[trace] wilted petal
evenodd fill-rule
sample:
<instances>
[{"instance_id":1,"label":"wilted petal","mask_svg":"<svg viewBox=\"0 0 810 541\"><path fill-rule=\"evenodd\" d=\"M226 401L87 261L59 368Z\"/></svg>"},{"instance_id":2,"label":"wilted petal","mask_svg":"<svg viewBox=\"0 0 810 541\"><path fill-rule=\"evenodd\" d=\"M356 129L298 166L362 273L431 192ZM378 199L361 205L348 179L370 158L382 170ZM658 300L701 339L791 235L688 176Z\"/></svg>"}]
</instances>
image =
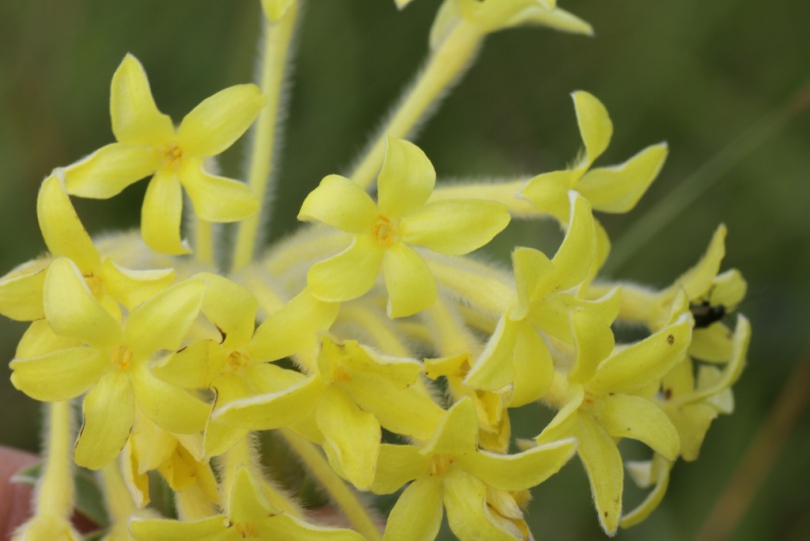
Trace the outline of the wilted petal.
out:
<instances>
[{"instance_id":1,"label":"wilted petal","mask_svg":"<svg viewBox=\"0 0 810 541\"><path fill-rule=\"evenodd\" d=\"M604 212L615 213L624 213L633 209L638 201L658 175L667 156L668 150L666 142L648 147L622 164L610 167L593 169L581 178L576 189L589 200L594 209Z\"/></svg>"},{"instance_id":2,"label":"wilted petal","mask_svg":"<svg viewBox=\"0 0 810 541\"><path fill-rule=\"evenodd\" d=\"M586 149L588 164L592 163L605 151L612 137L613 127L606 108L596 97L587 92L577 91L572 94L576 112L579 129Z\"/></svg>"},{"instance_id":3,"label":"wilted petal","mask_svg":"<svg viewBox=\"0 0 810 541\"><path fill-rule=\"evenodd\" d=\"M82 347L76 347L54 352L40 357L28 359L15 359L9 364L12 370L11 381L14 387L36 400L51 402L69 400L85 392L101 375L106 365L107 359L104 353L94 348Z\"/></svg>"},{"instance_id":4,"label":"wilted petal","mask_svg":"<svg viewBox=\"0 0 810 541\"><path fill-rule=\"evenodd\" d=\"M154 250L165 254L176 255L191 253L181 239L181 224L183 203L181 186L173 170L166 169L158 172L149 183L143 203L141 215L141 229L143 238L147 245Z\"/></svg>"},{"instance_id":5,"label":"wilted petal","mask_svg":"<svg viewBox=\"0 0 810 541\"><path fill-rule=\"evenodd\" d=\"M641 441L668 460L675 461L681 446L677 431L663 411L651 401L643 397L620 394L600 396L593 408L593 414L599 424L614 438L629 438Z\"/></svg>"},{"instance_id":6,"label":"wilted petal","mask_svg":"<svg viewBox=\"0 0 810 541\"><path fill-rule=\"evenodd\" d=\"M621 456L612 437L608 434L588 415L580 414L576 436L578 440L578 453L588 476L600 524L608 535L613 535L617 529L621 514L623 486L623 468Z\"/></svg>"},{"instance_id":7,"label":"wilted petal","mask_svg":"<svg viewBox=\"0 0 810 541\"><path fill-rule=\"evenodd\" d=\"M45 314L50 325L57 334L76 339L100 348L110 347L121 340L121 328L119 322L106 310L90 291L80 271L72 261L60 257L49 266L45 282L43 294Z\"/></svg>"},{"instance_id":8,"label":"wilted petal","mask_svg":"<svg viewBox=\"0 0 810 541\"><path fill-rule=\"evenodd\" d=\"M433 277L427 265L419 254L403 243L395 243L384 251L382 259L382 269L389 298L387 310L389 317L394 318L410 316L433 305L437 296L437 288Z\"/></svg>"},{"instance_id":9,"label":"wilted petal","mask_svg":"<svg viewBox=\"0 0 810 541\"><path fill-rule=\"evenodd\" d=\"M243 135L254 121L265 104L266 100L256 85L249 84L231 86L204 100L185 116L178 129L177 136L179 145L187 156L207 157L219 154L228 148Z\"/></svg>"},{"instance_id":10,"label":"wilted petal","mask_svg":"<svg viewBox=\"0 0 810 541\"><path fill-rule=\"evenodd\" d=\"M431 541L435 539L441 525L443 514L442 491L442 479L426 476L413 482L402 494L397 501L389 516L383 541L412 541L416 540Z\"/></svg>"},{"instance_id":11,"label":"wilted petal","mask_svg":"<svg viewBox=\"0 0 810 541\"><path fill-rule=\"evenodd\" d=\"M115 73L112 80L110 109L113 131L118 142L134 144L159 144L173 137L174 131L171 119L158 110L153 99L147 76L140 62L132 54L127 54Z\"/></svg>"},{"instance_id":12,"label":"wilted petal","mask_svg":"<svg viewBox=\"0 0 810 541\"><path fill-rule=\"evenodd\" d=\"M298 214L298 219L304 221L311 221L316 220L341 230L358 234L370 234L373 228L378 215L377 208L370 196L358 185L347 178L336 175L329 175L320 182L319 186L307 195Z\"/></svg>"},{"instance_id":13,"label":"wilted petal","mask_svg":"<svg viewBox=\"0 0 810 541\"><path fill-rule=\"evenodd\" d=\"M372 483L382 435L380 425L375 416L360 409L344 391L328 387L316 411L316 421L325 438L324 449L331 462L338 465L349 481L362 490L368 489Z\"/></svg>"},{"instance_id":14,"label":"wilted petal","mask_svg":"<svg viewBox=\"0 0 810 541\"><path fill-rule=\"evenodd\" d=\"M135 418L135 400L129 377L125 373L115 370L104 375L85 397L83 403L83 412L84 422L74 452L74 458L77 465L95 470L107 465L114 460L126 443Z\"/></svg>"},{"instance_id":15,"label":"wilted petal","mask_svg":"<svg viewBox=\"0 0 810 541\"><path fill-rule=\"evenodd\" d=\"M210 406L194 397L186 391L158 379L152 375L144 361L135 364L132 371L132 385L138 404L149 419L165 430L180 434L192 434L203 430L210 410Z\"/></svg>"},{"instance_id":16,"label":"wilted petal","mask_svg":"<svg viewBox=\"0 0 810 541\"><path fill-rule=\"evenodd\" d=\"M403 218L400 225L403 243L423 246L438 253L452 255L464 255L485 245L508 225L510 218L507 208L500 203L488 201L468 199L459 199L429 203L415 213Z\"/></svg>"},{"instance_id":17,"label":"wilted petal","mask_svg":"<svg viewBox=\"0 0 810 541\"><path fill-rule=\"evenodd\" d=\"M227 178L209 174L204 171L199 160L184 160L178 175L179 180L192 202L195 214L205 220L213 222L231 222L243 220L255 214L259 207L259 202L257 197L247 185L241 182Z\"/></svg>"},{"instance_id":18,"label":"wilted petal","mask_svg":"<svg viewBox=\"0 0 810 541\"><path fill-rule=\"evenodd\" d=\"M416 212L424 206L435 186L436 174L432 164L422 150L412 143L404 140L389 137L387 139L387 147L384 162L378 178L378 205L382 214L390 218L400 218Z\"/></svg>"},{"instance_id":19,"label":"wilted petal","mask_svg":"<svg viewBox=\"0 0 810 541\"><path fill-rule=\"evenodd\" d=\"M384 249L372 235L358 235L347 249L337 255L313 265L308 271L307 282L313 295L322 301L331 302L342 302L352 300L365 294L373 287L382 262Z\"/></svg>"},{"instance_id":20,"label":"wilted petal","mask_svg":"<svg viewBox=\"0 0 810 541\"><path fill-rule=\"evenodd\" d=\"M114 143L103 147L84 159L62 169L67 192L72 195L86 198L105 199L113 197L132 184L156 172L160 166L159 155L155 147L120 143Z\"/></svg>"}]
</instances>

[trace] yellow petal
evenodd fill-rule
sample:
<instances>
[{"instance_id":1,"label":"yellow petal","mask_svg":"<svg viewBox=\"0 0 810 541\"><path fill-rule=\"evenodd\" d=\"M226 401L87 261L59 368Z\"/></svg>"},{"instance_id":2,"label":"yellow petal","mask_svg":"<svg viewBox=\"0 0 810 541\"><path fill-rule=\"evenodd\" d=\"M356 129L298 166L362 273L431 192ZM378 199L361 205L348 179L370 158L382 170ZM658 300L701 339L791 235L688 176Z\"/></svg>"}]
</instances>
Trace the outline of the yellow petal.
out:
<instances>
[{"instance_id":1,"label":"yellow petal","mask_svg":"<svg viewBox=\"0 0 810 541\"><path fill-rule=\"evenodd\" d=\"M704 255L696 265L678 278L671 288L677 290L684 289L689 300L693 301L708 293L714 279L717 275L723 258L725 254L725 239L727 232L725 225L721 224L715 231L709 245Z\"/></svg>"},{"instance_id":2,"label":"yellow petal","mask_svg":"<svg viewBox=\"0 0 810 541\"><path fill-rule=\"evenodd\" d=\"M651 401L642 397L620 394L613 394L600 397L593 406L593 415L602 427L614 438L629 438L641 441L668 460L673 461L677 458L680 447L680 442L677 431L663 411Z\"/></svg>"},{"instance_id":3,"label":"yellow petal","mask_svg":"<svg viewBox=\"0 0 810 541\"><path fill-rule=\"evenodd\" d=\"M337 255L313 265L308 271L307 282L313 295L320 300L328 302L342 302L361 297L373 287L382 262L383 254L383 248L372 235L358 235L347 249Z\"/></svg>"},{"instance_id":4,"label":"yellow petal","mask_svg":"<svg viewBox=\"0 0 810 541\"><path fill-rule=\"evenodd\" d=\"M573 188L579 176L576 171L564 170L542 174L533 178L520 190L519 194L530 201L538 211L552 215L562 222L567 224L570 206L568 191Z\"/></svg>"},{"instance_id":5,"label":"yellow petal","mask_svg":"<svg viewBox=\"0 0 810 541\"><path fill-rule=\"evenodd\" d=\"M387 308L388 317L393 318L409 316L428 308L433 305L437 297L437 289L435 281L427 265L419 254L403 243L395 243L384 251L382 259L382 269L389 298Z\"/></svg>"},{"instance_id":6,"label":"yellow petal","mask_svg":"<svg viewBox=\"0 0 810 541\"><path fill-rule=\"evenodd\" d=\"M372 484L382 435L380 425L375 416L360 409L346 393L339 389L327 388L316 410L316 421L325 438L324 449L331 463L337 464L348 480L361 490L367 490Z\"/></svg>"},{"instance_id":7,"label":"yellow petal","mask_svg":"<svg viewBox=\"0 0 810 541\"><path fill-rule=\"evenodd\" d=\"M337 317L340 305L336 303L324 302L314 297L309 289L305 289L276 312L272 314L257 328L248 348L251 355L258 359L270 361L280 359L301 351L317 342L319 333L329 328Z\"/></svg>"},{"instance_id":8,"label":"yellow petal","mask_svg":"<svg viewBox=\"0 0 810 541\"><path fill-rule=\"evenodd\" d=\"M443 514L442 491L442 481L438 478L426 476L414 481L402 494L389 514L383 541L409 541L418 540L431 541L435 539L441 525Z\"/></svg>"},{"instance_id":9,"label":"yellow petal","mask_svg":"<svg viewBox=\"0 0 810 541\"><path fill-rule=\"evenodd\" d=\"M136 363L132 371L132 385L138 404L148 418L165 430L180 434L190 434L203 431L211 407L199 400L184 390L157 379L149 370L144 362Z\"/></svg>"},{"instance_id":10,"label":"yellow petal","mask_svg":"<svg viewBox=\"0 0 810 541\"><path fill-rule=\"evenodd\" d=\"M610 355L615 345L615 339L609 324L595 312L579 308L571 314L571 322L575 338L576 354L575 363L568 376L569 381L583 383L592 378L596 371L599 364Z\"/></svg>"},{"instance_id":11,"label":"yellow petal","mask_svg":"<svg viewBox=\"0 0 810 541\"><path fill-rule=\"evenodd\" d=\"M347 178L336 175L330 175L322 179L318 187L307 195L298 214L298 219L304 221L311 221L316 220L341 230L358 234L370 234L375 224L378 214L376 205L369 195L358 185Z\"/></svg>"},{"instance_id":12,"label":"yellow petal","mask_svg":"<svg viewBox=\"0 0 810 541\"><path fill-rule=\"evenodd\" d=\"M732 333L722 322L717 322L707 327L694 330L692 341L689 347L689 355L697 359L709 362L725 363L731 358L732 352Z\"/></svg>"},{"instance_id":13,"label":"yellow petal","mask_svg":"<svg viewBox=\"0 0 810 541\"><path fill-rule=\"evenodd\" d=\"M425 446L421 452L426 455L431 454L461 455L475 452L477 448L477 440L478 424L473 402L469 397L464 397L451 407L446 413L435 435Z\"/></svg>"},{"instance_id":14,"label":"yellow petal","mask_svg":"<svg viewBox=\"0 0 810 541\"><path fill-rule=\"evenodd\" d=\"M574 191L569 191L569 198L571 207L570 218L566 235L560 247L552 260L554 272L548 279L542 282L546 287L551 286L558 290L566 290L582 282L589 273L596 254L596 238L591 207L587 200ZM533 296L539 295L541 291L534 291Z\"/></svg>"},{"instance_id":15,"label":"yellow petal","mask_svg":"<svg viewBox=\"0 0 810 541\"><path fill-rule=\"evenodd\" d=\"M124 330L124 340L136 354L145 357L161 349L174 350L179 349L191 326L198 316L202 304L205 285L201 279L190 279L166 289L141 305L129 315Z\"/></svg>"},{"instance_id":16,"label":"yellow petal","mask_svg":"<svg viewBox=\"0 0 810 541\"><path fill-rule=\"evenodd\" d=\"M513 384L515 376L513 358L512 354L517 337L518 328L519 324L510 320L506 316L502 316L499 320L495 330L489 339L484 350L480 355L465 378L463 383L475 389L494 391L498 391L509 385Z\"/></svg>"},{"instance_id":17,"label":"yellow petal","mask_svg":"<svg viewBox=\"0 0 810 541\"><path fill-rule=\"evenodd\" d=\"M101 274L105 289L109 295L126 306L128 310L132 310L168 286L173 282L175 274L173 269L149 270L130 270L119 266L109 259L105 259L101 267Z\"/></svg>"},{"instance_id":18,"label":"yellow petal","mask_svg":"<svg viewBox=\"0 0 810 541\"><path fill-rule=\"evenodd\" d=\"M63 169L65 184L68 193L75 196L97 199L107 199L113 197L132 184L156 172L160 165L160 156L154 147L146 145L136 145L121 143L115 143L103 147L87 157Z\"/></svg>"},{"instance_id":19,"label":"yellow petal","mask_svg":"<svg viewBox=\"0 0 810 541\"><path fill-rule=\"evenodd\" d=\"M12 370L11 381L14 387L36 400L52 402L69 400L85 392L99 377L103 373L107 360L103 353L93 348L83 347L76 347L54 352L40 357L28 359L15 359L9 364Z\"/></svg>"},{"instance_id":20,"label":"yellow petal","mask_svg":"<svg viewBox=\"0 0 810 541\"><path fill-rule=\"evenodd\" d=\"M506 530L492 516L486 501L487 486L481 480L459 469L450 471L445 477L443 485L443 498L449 524L452 531L461 540L483 539L490 541L513 541L517 538L513 533Z\"/></svg>"},{"instance_id":21,"label":"yellow petal","mask_svg":"<svg viewBox=\"0 0 810 541\"><path fill-rule=\"evenodd\" d=\"M747 291L747 283L740 272L734 268L720 274L714 279L710 293L710 303L713 305L723 305L729 309L735 307L743 301Z\"/></svg>"},{"instance_id":22,"label":"yellow petal","mask_svg":"<svg viewBox=\"0 0 810 541\"><path fill-rule=\"evenodd\" d=\"M134 144L159 144L174 136L174 129L170 118L159 111L156 107L145 71L139 61L132 54L127 54L117 69L112 79L110 108L114 135L119 142Z\"/></svg>"},{"instance_id":23,"label":"yellow petal","mask_svg":"<svg viewBox=\"0 0 810 541\"><path fill-rule=\"evenodd\" d=\"M324 391L324 383L321 377L311 377L281 392L257 396L232 402L213 413L212 418L218 422L244 428L256 430L269 430L289 425L300 420L312 412Z\"/></svg>"},{"instance_id":24,"label":"yellow petal","mask_svg":"<svg viewBox=\"0 0 810 541\"><path fill-rule=\"evenodd\" d=\"M115 459L128 439L135 416L135 401L129 378L124 372L112 371L104 375L85 397L83 403L83 412L84 422L74 452L74 458L77 465L95 470L107 465Z\"/></svg>"},{"instance_id":25,"label":"yellow petal","mask_svg":"<svg viewBox=\"0 0 810 541\"><path fill-rule=\"evenodd\" d=\"M186 539L198 541L213 541L222 538L229 526L229 519L221 514L201 520L195 521L183 521L163 519L151 519L145 520L134 517L130 522L130 529L135 541L176 541L180 539Z\"/></svg>"},{"instance_id":26,"label":"yellow petal","mask_svg":"<svg viewBox=\"0 0 810 541\"><path fill-rule=\"evenodd\" d=\"M177 134L178 142L185 155L199 157L210 157L221 153L228 148L243 135L254 121L265 104L266 100L256 85L248 84L231 86L204 100L185 116L180 125Z\"/></svg>"},{"instance_id":27,"label":"yellow petal","mask_svg":"<svg viewBox=\"0 0 810 541\"><path fill-rule=\"evenodd\" d=\"M399 218L412 214L424 206L433 190L436 179L436 173L431 163L422 150L412 143L401 139L396 139L389 136L387 140L387 148L382 168L378 178L378 205L381 213L389 218Z\"/></svg>"},{"instance_id":28,"label":"yellow petal","mask_svg":"<svg viewBox=\"0 0 810 541\"><path fill-rule=\"evenodd\" d=\"M644 501L631 511L625 514L622 518L620 524L622 528L628 528L640 523L648 517L659 505L667 491L672 465L661 457L656 455L653 460L650 470L651 482L656 483L653 489L647 496ZM632 474L634 466L638 463L629 462L627 465L628 471Z\"/></svg>"},{"instance_id":29,"label":"yellow petal","mask_svg":"<svg viewBox=\"0 0 810 541\"><path fill-rule=\"evenodd\" d=\"M577 186L577 190L588 199L595 210L611 213L624 213L633 209L638 201L658 175L667 156L668 150L666 142L648 147L622 164L606 168L593 169L583 176Z\"/></svg>"},{"instance_id":30,"label":"yellow petal","mask_svg":"<svg viewBox=\"0 0 810 541\"><path fill-rule=\"evenodd\" d=\"M47 322L43 319L31 323L24 333L18 344L15 355L17 358L26 359L47 355L56 351L68 349L80 346L82 342L75 339L63 337L55 334Z\"/></svg>"},{"instance_id":31,"label":"yellow petal","mask_svg":"<svg viewBox=\"0 0 810 541\"><path fill-rule=\"evenodd\" d=\"M98 269L101 262L99 254L86 230L83 226L72 204L58 175L54 174L44 180L39 192L37 202L37 215L41 231L46 244L54 257L67 257L73 260L83 272L91 272Z\"/></svg>"},{"instance_id":32,"label":"yellow petal","mask_svg":"<svg viewBox=\"0 0 810 541\"><path fill-rule=\"evenodd\" d=\"M212 379L218 375L224 363L224 354L220 345L207 340L191 343L174 354L167 357L153 367L154 375L164 381L173 385L189 389L208 389Z\"/></svg>"},{"instance_id":33,"label":"yellow petal","mask_svg":"<svg viewBox=\"0 0 810 541\"><path fill-rule=\"evenodd\" d=\"M52 263L48 270L44 286L43 295L46 318L52 328L57 334L76 339L100 348L110 347L121 341L121 328L119 322L106 310L90 291L80 271L72 261L61 257Z\"/></svg>"},{"instance_id":34,"label":"yellow petal","mask_svg":"<svg viewBox=\"0 0 810 541\"><path fill-rule=\"evenodd\" d=\"M429 473L430 469L430 458L421 454L416 446L410 445L403 445L381 444L374 482L370 490L377 494L390 494L396 491L408 482Z\"/></svg>"},{"instance_id":35,"label":"yellow petal","mask_svg":"<svg viewBox=\"0 0 810 541\"><path fill-rule=\"evenodd\" d=\"M532 24L548 27L563 32L592 36L594 33L592 26L582 19L560 8L550 9L545 9L539 6L533 6L518 13L519 14L508 22L509 26Z\"/></svg>"},{"instance_id":36,"label":"yellow petal","mask_svg":"<svg viewBox=\"0 0 810 541\"><path fill-rule=\"evenodd\" d=\"M44 318L43 297L43 289L46 276L46 268L50 261L40 260L34 260L13 270L0 280L0 314L18 321L32 321Z\"/></svg>"},{"instance_id":37,"label":"yellow petal","mask_svg":"<svg viewBox=\"0 0 810 541\"><path fill-rule=\"evenodd\" d=\"M262 0L262 6L266 15L271 22L277 22L286 14L290 7L294 2L294 0Z\"/></svg>"},{"instance_id":38,"label":"yellow petal","mask_svg":"<svg viewBox=\"0 0 810 541\"><path fill-rule=\"evenodd\" d=\"M587 92L577 91L572 94L576 112L579 129L586 149L588 164L592 163L605 151L612 137L613 127L606 108L596 97Z\"/></svg>"},{"instance_id":39,"label":"yellow petal","mask_svg":"<svg viewBox=\"0 0 810 541\"><path fill-rule=\"evenodd\" d=\"M517 407L528 404L539 399L547 393L552 384L554 373L554 367L551 356L543 339L532 325L523 323L518 326L513 352L514 374L514 384L510 407Z\"/></svg>"},{"instance_id":40,"label":"yellow petal","mask_svg":"<svg viewBox=\"0 0 810 541\"><path fill-rule=\"evenodd\" d=\"M576 441L572 438L537 446L515 455L505 455L480 451L460 458L459 463L463 468L488 485L502 490L515 492L533 487L540 484L559 471L573 455L576 449Z\"/></svg>"},{"instance_id":41,"label":"yellow petal","mask_svg":"<svg viewBox=\"0 0 810 541\"><path fill-rule=\"evenodd\" d=\"M204 171L199 160L184 160L183 164L178 175L180 181L192 202L195 214L202 219L213 222L231 222L243 220L255 214L259 207L259 200L248 186L241 182L227 178L209 174Z\"/></svg>"},{"instance_id":42,"label":"yellow petal","mask_svg":"<svg viewBox=\"0 0 810 541\"><path fill-rule=\"evenodd\" d=\"M499 203L488 201L466 199L441 201L427 204L420 210L402 219L400 227L403 243L423 246L436 252L451 255L464 255L485 245L508 225L510 218L507 208Z\"/></svg>"},{"instance_id":43,"label":"yellow petal","mask_svg":"<svg viewBox=\"0 0 810 541\"><path fill-rule=\"evenodd\" d=\"M142 474L157 468L164 462L170 458L178 444L176 437L167 431L159 427L138 410L136 420L132 430L130 439L127 445L130 449L133 458L137 463L137 473Z\"/></svg>"},{"instance_id":44,"label":"yellow petal","mask_svg":"<svg viewBox=\"0 0 810 541\"><path fill-rule=\"evenodd\" d=\"M143 203L141 215L141 229L143 238L147 245L154 250L165 254L176 255L191 253L186 244L182 242L180 229L181 225L183 200L181 186L174 172L168 169L159 171L149 183Z\"/></svg>"},{"instance_id":45,"label":"yellow petal","mask_svg":"<svg viewBox=\"0 0 810 541\"><path fill-rule=\"evenodd\" d=\"M288 514L284 513L267 517L256 523L258 537L262 539L287 539L291 541L363 541L367 538L352 530L318 526L309 523Z\"/></svg>"},{"instance_id":46,"label":"yellow petal","mask_svg":"<svg viewBox=\"0 0 810 541\"><path fill-rule=\"evenodd\" d=\"M222 345L229 349L236 349L246 345L250 341L254 331L258 302L251 292L239 284L218 275L210 273L203 273L198 276L205 281L206 286L202 308L207 317L218 329L222 335Z\"/></svg>"},{"instance_id":47,"label":"yellow petal","mask_svg":"<svg viewBox=\"0 0 810 541\"><path fill-rule=\"evenodd\" d=\"M621 514L624 473L621 456L612 437L605 432L589 415L580 414L576 436L579 444L577 451L588 476L600 524L605 532L609 535L613 535L617 529Z\"/></svg>"}]
</instances>

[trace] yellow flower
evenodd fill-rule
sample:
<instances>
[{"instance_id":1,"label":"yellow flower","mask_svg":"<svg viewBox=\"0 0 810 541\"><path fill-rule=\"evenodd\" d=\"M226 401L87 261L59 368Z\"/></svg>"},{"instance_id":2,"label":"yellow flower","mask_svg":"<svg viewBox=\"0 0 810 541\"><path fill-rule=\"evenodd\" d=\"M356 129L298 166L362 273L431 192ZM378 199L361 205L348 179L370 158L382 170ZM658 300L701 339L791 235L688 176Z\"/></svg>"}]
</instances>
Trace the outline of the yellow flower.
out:
<instances>
[{"instance_id":1,"label":"yellow flower","mask_svg":"<svg viewBox=\"0 0 810 541\"><path fill-rule=\"evenodd\" d=\"M307 378L293 372L298 379L286 389L274 393L233 401L218 410L213 417L215 421L249 429L267 430L302 422L309 424L309 436L321 441L333 467L359 488L367 489L373 478L383 427L395 433L420 439L428 439L440 421L443 411L420 385L421 364L411 359L385 357L360 346L356 341L336 342L326 336L323 340L318 363L318 372ZM292 374L285 379L291 381Z\"/></svg>"},{"instance_id":2,"label":"yellow flower","mask_svg":"<svg viewBox=\"0 0 810 541\"><path fill-rule=\"evenodd\" d=\"M651 396L659 388L661 380L677 362L684 357L690 341L691 324L685 312L686 304L682 296L678 311L673 312L673 323L642 341L625 348L614 350L614 339L608 322L588 310L577 310L572 315L572 325L577 342L577 351L574 365L567 375L560 374L555 381L558 399L554 405L560 408L556 416L536 439L539 444L574 436L578 442L577 452L588 475L600 523L609 536L616 531L621 516L623 485L623 466L616 439L631 438L642 442L671 462L679 455L680 443L677 430Z\"/></svg>"},{"instance_id":3,"label":"yellow flower","mask_svg":"<svg viewBox=\"0 0 810 541\"><path fill-rule=\"evenodd\" d=\"M342 302L361 297L374 286L378 273L382 270L389 297L388 310L389 317L401 317L414 314L433 305L437 293L435 281L423 259L411 246L421 246L436 252L453 255L466 254L486 244L509 223L509 216L505 207L498 203L476 200L450 200L426 204L435 184L436 174L430 161L418 147L406 141L389 138L385 160L378 178L378 200L376 204L366 192L351 180L335 175L327 176L307 197L302 205L298 218L307 221L316 220L355 235L351 245L344 251L333 257L315 264L309 270L307 281L315 296L325 301Z\"/></svg>"},{"instance_id":4,"label":"yellow flower","mask_svg":"<svg viewBox=\"0 0 810 541\"><path fill-rule=\"evenodd\" d=\"M210 541L240 541L246 539L305 541L323 540L330 541L362 541L360 534L350 530L318 527L307 523L273 508L264 496L247 469L242 468L237 475L230 492L227 513L196 521L183 521L160 519L133 519L130 524L130 528L136 541L168 541L185 540Z\"/></svg>"},{"instance_id":5,"label":"yellow flower","mask_svg":"<svg viewBox=\"0 0 810 541\"><path fill-rule=\"evenodd\" d=\"M580 157L570 169L542 174L530 180L521 193L533 203L538 210L551 214L564 223L568 221L568 207L567 191L576 190L589 200L594 210L611 213L623 213L632 209L657 175L667 155L667 145L663 143L646 148L624 163L616 166L591 169L591 165L607 148L613 133L612 123L604 106L597 98L587 92L579 91L572 94L576 111L580 134L584 143L584 150Z\"/></svg>"},{"instance_id":6,"label":"yellow flower","mask_svg":"<svg viewBox=\"0 0 810 541\"><path fill-rule=\"evenodd\" d=\"M399 498L390 514L383 541L431 541L437 536L445 508L450 526L456 536L463 541L485 539L492 541L524 539L523 533L514 523L497 518L489 508L487 497L490 490L516 492L538 485L555 473L569 460L575 449L574 439L567 439L536 447L515 455L503 455L479 450L477 440L478 424L472 400L464 398L448 410L432 439L424 447L384 444L380 451L380 457L372 490L379 494L390 494L412 481Z\"/></svg>"},{"instance_id":7,"label":"yellow flower","mask_svg":"<svg viewBox=\"0 0 810 541\"><path fill-rule=\"evenodd\" d=\"M106 310L92 294L75 264L63 257L51 263L44 285L44 309L48 324L61 339L51 339L47 325L22 342L11 365L13 371L11 379L14 386L39 401L66 401L87 392L83 402L84 424L75 449L76 464L93 469L101 468L115 458L126 442L134 422L136 404L159 426L176 433L195 433L204 428L209 406L184 391L154 377L147 364L150 356L159 351L178 349L199 312L204 286L201 280L189 280L166 289L132 311L123 324ZM52 342L52 347L42 348L43 342Z\"/></svg>"},{"instance_id":8,"label":"yellow flower","mask_svg":"<svg viewBox=\"0 0 810 541\"><path fill-rule=\"evenodd\" d=\"M168 116L160 113L154 102L145 72L136 58L128 54L114 74L111 91L111 111L113 131L118 142L103 147L88 157L66 168L64 172L68 193L82 197L105 199L114 196L131 184L149 175L154 175L147 189L143 205L141 229L145 242L156 251L171 254L189 253L181 241L180 230L182 203L181 185L185 189L199 218L214 222L230 222L245 219L258 211L258 201L248 187L239 182L207 173L203 168L204 159L219 154L228 148L247 130L266 102L255 85L237 85L224 90L205 100L187 115L176 130Z\"/></svg>"}]
</instances>

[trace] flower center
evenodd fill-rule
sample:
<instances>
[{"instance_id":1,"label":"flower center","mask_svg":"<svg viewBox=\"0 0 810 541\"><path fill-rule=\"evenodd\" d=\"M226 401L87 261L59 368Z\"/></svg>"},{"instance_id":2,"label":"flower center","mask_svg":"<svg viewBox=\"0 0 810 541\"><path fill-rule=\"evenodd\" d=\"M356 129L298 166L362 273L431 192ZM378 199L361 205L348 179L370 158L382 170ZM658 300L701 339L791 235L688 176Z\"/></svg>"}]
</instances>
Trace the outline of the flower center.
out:
<instances>
[{"instance_id":1,"label":"flower center","mask_svg":"<svg viewBox=\"0 0 810 541\"><path fill-rule=\"evenodd\" d=\"M243 369L248 365L250 361L250 357L238 351L232 351L229 355L226 360L226 364L228 368L231 372L237 372Z\"/></svg>"},{"instance_id":2,"label":"flower center","mask_svg":"<svg viewBox=\"0 0 810 541\"><path fill-rule=\"evenodd\" d=\"M119 346L113 351L112 358L113 365L123 372L128 369L131 364L133 354L131 349L124 346Z\"/></svg>"},{"instance_id":3,"label":"flower center","mask_svg":"<svg viewBox=\"0 0 810 541\"><path fill-rule=\"evenodd\" d=\"M234 528L240 537L244 539L250 537L255 538L259 537L259 534L255 524L251 522L246 522L244 523L234 523Z\"/></svg>"},{"instance_id":4,"label":"flower center","mask_svg":"<svg viewBox=\"0 0 810 541\"><path fill-rule=\"evenodd\" d=\"M373 234L379 243L384 247L390 247L393 243L398 241L399 239L398 225L396 220L392 220L380 214L373 229Z\"/></svg>"},{"instance_id":5,"label":"flower center","mask_svg":"<svg viewBox=\"0 0 810 541\"><path fill-rule=\"evenodd\" d=\"M170 143L159 148L159 151L165 168L176 168L180 163L183 157L183 150L175 143Z\"/></svg>"},{"instance_id":6,"label":"flower center","mask_svg":"<svg viewBox=\"0 0 810 541\"><path fill-rule=\"evenodd\" d=\"M436 476L442 476L450 470L454 461L454 457L450 455L442 454L438 455L433 455L431 462L431 475Z\"/></svg>"}]
</instances>

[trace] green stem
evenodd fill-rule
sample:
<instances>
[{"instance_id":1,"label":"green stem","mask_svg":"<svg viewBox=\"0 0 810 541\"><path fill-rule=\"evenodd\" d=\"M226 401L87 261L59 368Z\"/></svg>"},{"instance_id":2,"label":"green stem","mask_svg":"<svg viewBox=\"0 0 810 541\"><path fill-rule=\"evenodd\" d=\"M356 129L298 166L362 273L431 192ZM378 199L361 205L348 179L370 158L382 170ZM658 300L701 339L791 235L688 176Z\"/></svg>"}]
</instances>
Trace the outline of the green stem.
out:
<instances>
[{"instance_id":1,"label":"green stem","mask_svg":"<svg viewBox=\"0 0 810 541\"><path fill-rule=\"evenodd\" d=\"M358 162L349 176L362 187L367 188L373 183L382 165L385 153L387 137L406 138L424 117L432 104L444 94L451 84L459 78L474 59L483 36L473 25L461 23L453 30L430 57L426 66L417 77L416 81L408 90L391 116L376 136L364 155Z\"/></svg>"},{"instance_id":2,"label":"green stem","mask_svg":"<svg viewBox=\"0 0 810 541\"><path fill-rule=\"evenodd\" d=\"M296 453L312 474L321 484L334 501L342 510L354 528L369 541L381 541L382 537L377 526L352 489L338 476L318 449L311 443L288 428L283 428L277 431L287 443Z\"/></svg>"},{"instance_id":3,"label":"green stem","mask_svg":"<svg viewBox=\"0 0 810 541\"><path fill-rule=\"evenodd\" d=\"M233 269L242 268L252 261L256 249L259 225L269 219L270 196L274 187L271 185L275 163L275 150L277 146L277 128L282 116L280 112L285 92L284 83L286 66L299 8L297 0L293 2L278 22L266 21L260 85L267 102L260 114L253 133L248 184L262 203L260 210L256 215L241 222L238 227L233 262Z\"/></svg>"}]
</instances>

